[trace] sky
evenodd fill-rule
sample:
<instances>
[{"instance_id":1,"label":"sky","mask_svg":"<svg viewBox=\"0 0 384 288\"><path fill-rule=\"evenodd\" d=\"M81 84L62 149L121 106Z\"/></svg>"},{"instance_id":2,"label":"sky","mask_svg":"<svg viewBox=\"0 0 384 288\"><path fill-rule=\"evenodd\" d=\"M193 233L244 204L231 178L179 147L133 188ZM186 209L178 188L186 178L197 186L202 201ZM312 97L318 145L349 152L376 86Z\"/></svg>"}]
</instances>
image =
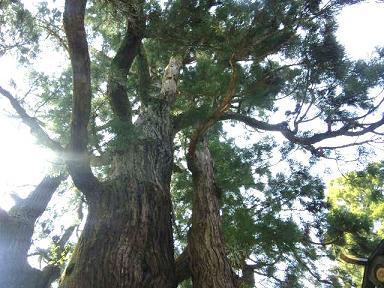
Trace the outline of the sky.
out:
<instances>
[{"instance_id":1,"label":"sky","mask_svg":"<svg viewBox=\"0 0 384 288\"><path fill-rule=\"evenodd\" d=\"M21 121L15 117L6 100L0 97L0 130L3 136L0 142L0 208L9 209L13 203L9 193L22 192L20 196L25 197L27 192L42 179L49 169L50 163L54 158L52 153L36 145L35 140L29 133L29 128L19 122ZM379 3L376 1L367 1L361 4L350 6L342 10L338 17L339 25L337 36L340 42L345 45L346 50L350 57L354 59L368 58L373 52L376 46L384 46L384 35L381 28L384 27L384 3ZM21 83L28 83L23 74L21 68L17 66L14 60L10 57L0 57L0 85L6 88L11 89L9 82L12 77L22 90L26 88ZM63 64L52 60L56 59L53 51L47 49L48 60L38 62L41 70L53 72ZM34 1L25 1L31 5Z\"/></svg>"}]
</instances>

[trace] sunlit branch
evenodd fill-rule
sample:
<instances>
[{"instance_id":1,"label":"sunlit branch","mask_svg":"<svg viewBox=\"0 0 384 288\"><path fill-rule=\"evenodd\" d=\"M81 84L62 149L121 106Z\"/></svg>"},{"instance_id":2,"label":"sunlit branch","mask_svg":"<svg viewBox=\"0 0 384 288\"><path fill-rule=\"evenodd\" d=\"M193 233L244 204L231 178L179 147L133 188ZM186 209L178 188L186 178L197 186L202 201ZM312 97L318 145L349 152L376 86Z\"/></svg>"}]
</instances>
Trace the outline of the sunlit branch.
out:
<instances>
[{"instance_id":1,"label":"sunlit branch","mask_svg":"<svg viewBox=\"0 0 384 288\"><path fill-rule=\"evenodd\" d=\"M60 175L55 177L45 177L27 198L18 200L8 213L0 208L0 241L2 245L0 248L0 255L2 255L2 263L0 263L0 270L4 271L12 271L11 261L21 271L26 271L30 269L27 263L28 251L31 245L35 222L42 214L45 210L53 194L57 189L60 184L67 176ZM36 269L32 270L34 274L33 278L36 283L36 287L49 287L52 282L59 277L60 269L55 265L49 265L41 271ZM6 265L4 270L4 265Z\"/></svg>"},{"instance_id":2,"label":"sunlit branch","mask_svg":"<svg viewBox=\"0 0 384 288\"><path fill-rule=\"evenodd\" d=\"M45 211L45 209L53 194L62 181L67 177L62 175L61 175L54 177L45 177L40 183L28 197L24 199L20 199L15 205L9 212L10 216L23 214L25 219L32 227L37 218Z\"/></svg>"},{"instance_id":3,"label":"sunlit branch","mask_svg":"<svg viewBox=\"0 0 384 288\"><path fill-rule=\"evenodd\" d=\"M347 255L343 253L340 254L340 259L346 262L347 263L357 265L362 265L364 266L368 264L368 259L364 258L359 258L349 255Z\"/></svg>"},{"instance_id":4,"label":"sunlit branch","mask_svg":"<svg viewBox=\"0 0 384 288\"><path fill-rule=\"evenodd\" d=\"M0 86L0 93L4 96L9 100L11 105L23 122L25 124L31 129L31 132L42 144L56 152L62 153L64 150L58 142L50 138L46 131L40 126L39 121L35 117L31 117L21 105L17 99L11 93Z\"/></svg>"}]
</instances>

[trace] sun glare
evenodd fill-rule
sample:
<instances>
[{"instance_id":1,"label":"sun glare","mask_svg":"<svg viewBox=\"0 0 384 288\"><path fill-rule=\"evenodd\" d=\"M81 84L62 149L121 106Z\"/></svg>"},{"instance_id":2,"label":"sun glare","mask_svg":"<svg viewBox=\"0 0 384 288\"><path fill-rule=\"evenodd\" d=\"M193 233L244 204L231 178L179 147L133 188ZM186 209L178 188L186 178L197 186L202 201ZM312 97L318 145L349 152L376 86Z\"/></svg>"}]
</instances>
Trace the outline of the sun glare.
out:
<instances>
[{"instance_id":1,"label":"sun glare","mask_svg":"<svg viewBox=\"0 0 384 288\"><path fill-rule=\"evenodd\" d=\"M36 141L25 126L17 119L10 119L0 115L0 130L5 137L2 137L0 145L0 157L1 161L0 166L0 206L4 209L8 210L13 205L13 201L10 195L14 193L21 197L26 197L29 192L34 188L33 186L39 183L44 175L50 167L49 163L55 159L53 153L36 145Z\"/></svg>"},{"instance_id":2,"label":"sun glare","mask_svg":"<svg viewBox=\"0 0 384 288\"><path fill-rule=\"evenodd\" d=\"M382 27L384 27L384 2L380 3L372 0L344 8L338 16L339 27L337 32L337 36L340 42L344 45L349 56L355 59L360 59L369 58L377 47L384 47L384 35L382 32Z\"/></svg>"},{"instance_id":3,"label":"sun glare","mask_svg":"<svg viewBox=\"0 0 384 288\"><path fill-rule=\"evenodd\" d=\"M14 119L3 115L4 111L11 112L12 110L5 99L0 99L0 128L3 136L0 142L0 207L7 209L13 204L10 193L16 192L22 197L34 188L25 185L36 185L41 179L50 167L49 161L53 161L53 153L36 145L36 140L30 135L29 130L25 125L21 124L19 119ZM381 30L384 25L384 4L377 3L376 1L366 1L366 2L348 7L342 10L338 17L339 27L337 36L339 40L346 48L347 53L354 59L365 58L369 57L377 46L384 46L384 37ZM4 56L0 58L0 67L6 67L0 71L0 85L8 89L11 78L15 80L19 86L23 83L29 83L23 77L22 69L18 67L15 60L9 56ZM52 67L52 60L58 55L51 49L50 56L39 59L48 59L45 63L39 62L40 71L45 69L56 71ZM40 1L24 1L24 3L30 5L35 4ZM55 63L60 66L63 63ZM66 59L60 61L66 61Z\"/></svg>"}]
</instances>

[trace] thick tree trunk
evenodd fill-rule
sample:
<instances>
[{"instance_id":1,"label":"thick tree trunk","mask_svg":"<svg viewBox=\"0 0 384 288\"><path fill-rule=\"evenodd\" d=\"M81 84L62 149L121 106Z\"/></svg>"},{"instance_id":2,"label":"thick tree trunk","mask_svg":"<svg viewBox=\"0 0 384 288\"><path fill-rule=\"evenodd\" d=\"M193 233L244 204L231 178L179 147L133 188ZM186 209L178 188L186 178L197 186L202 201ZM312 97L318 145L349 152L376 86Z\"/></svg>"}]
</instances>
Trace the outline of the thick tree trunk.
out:
<instances>
[{"instance_id":1,"label":"thick tree trunk","mask_svg":"<svg viewBox=\"0 0 384 288\"><path fill-rule=\"evenodd\" d=\"M97 203L89 203L89 214L85 228L75 250L74 255L65 272L62 287L74 288L155 287L172 287L174 274L172 237L170 213L171 205L168 191L160 186L150 182L133 180L128 177L124 177L107 186L102 197Z\"/></svg>"},{"instance_id":2,"label":"thick tree trunk","mask_svg":"<svg viewBox=\"0 0 384 288\"><path fill-rule=\"evenodd\" d=\"M175 287L174 249L173 244L171 210L170 183L173 164L173 126L170 119L170 103L163 93L159 98L153 99L147 106L143 107L143 112L132 128L137 132L125 149L115 152L112 163L112 170L109 181L102 184L102 192L95 198L89 197L89 212L86 225L75 251L72 259L65 272L61 287L70 288L112 288L123 287L148 288L153 287L160 288Z\"/></svg>"},{"instance_id":3,"label":"thick tree trunk","mask_svg":"<svg viewBox=\"0 0 384 288\"><path fill-rule=\"evenodd\" d=\"M189 166L192 171L194 188L192 212L192 227L189 239L190 267L192 274L193 287L200 288L229 288L236 287L235 279L226 255L220 220L218 192L215 184L212 158L207 145L206 141L204 141L202 149L196 151L194 159L189 161Z\"/></svg>"}]
</instances>

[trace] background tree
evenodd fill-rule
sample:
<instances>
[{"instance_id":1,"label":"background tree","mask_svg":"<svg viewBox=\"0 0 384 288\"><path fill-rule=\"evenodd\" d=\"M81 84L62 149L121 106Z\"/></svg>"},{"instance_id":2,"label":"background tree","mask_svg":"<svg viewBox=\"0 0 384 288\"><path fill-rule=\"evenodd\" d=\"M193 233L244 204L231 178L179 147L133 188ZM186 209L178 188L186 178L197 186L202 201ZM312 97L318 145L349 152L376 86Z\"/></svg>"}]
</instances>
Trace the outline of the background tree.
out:
<instances>
[{"instance_id":1,"label":"background tree","mask_svg":"<svg viewBox=\"0 0 384 288\"><path fill-rule=\"evenodd\" d=\"M333 240L333 246L335 255L342 253L362 258L366 258L372 253L383 238L383 197L384 177L383 162L369 164L364 170L351 172L342 177L338 178L331 182L329 190L328 199L331 206L330 210L327 216L328 224L328 237ZM361 285L363 276L363 268L355 265L341 262L334 270L343 282L343 287L351 287Z\"/></svg>"},{"instance_id":2,"label":"background tree","mask_svg":"<svg viewBox=\"0 0 384 288\"><path fill-rule=\"evenodd\" d=\"M316 232L321 239L321 213L326 206L323 201L323 183L306 168L318 157L337 157L337 148L358 146L381 141L384 118L380 113L383 97L368 92L382 84L383 67L381 49L367 62L349 60L334 35L336 28L335 13L344 6L357 1L331 1L324 3L309 1L168 1L162 6L155 1L106 1L66 0L64 7L54 7L43 0L35 12L26 10L19 1L4 2L1 17L7 28L1 31L4 53L15 53L20 61L32 69L30 76L33 93L22 99L1 86L0 93L8 99L16 113L43 145L55 151L64 162L74 184L81 191L88 208L87 221L62 278L61 287L173 287L191 275L194 287L234 287L242 283L235 272L253 270L280 286L293 287L312 281L333 285L332 279L321 278L314 264L322 255L312 239ZM67 66L53 75L33 70L34 58L42 48L36 40L53 39ZM243 123L261 135L253 147L239 149L220 124L227 120ZM280 173L270 172L270 155L286 160L287 169ZM313 156L307 161L294 161L289 154L296 150L307 151ZM180 257L174 260L174 237ZM329 141L337 136L344 140L342 144ZM281 134L286 140L274 139L274 134ZM245 172L237 178L232 171Z\"/></svg>"}]
</instances>

